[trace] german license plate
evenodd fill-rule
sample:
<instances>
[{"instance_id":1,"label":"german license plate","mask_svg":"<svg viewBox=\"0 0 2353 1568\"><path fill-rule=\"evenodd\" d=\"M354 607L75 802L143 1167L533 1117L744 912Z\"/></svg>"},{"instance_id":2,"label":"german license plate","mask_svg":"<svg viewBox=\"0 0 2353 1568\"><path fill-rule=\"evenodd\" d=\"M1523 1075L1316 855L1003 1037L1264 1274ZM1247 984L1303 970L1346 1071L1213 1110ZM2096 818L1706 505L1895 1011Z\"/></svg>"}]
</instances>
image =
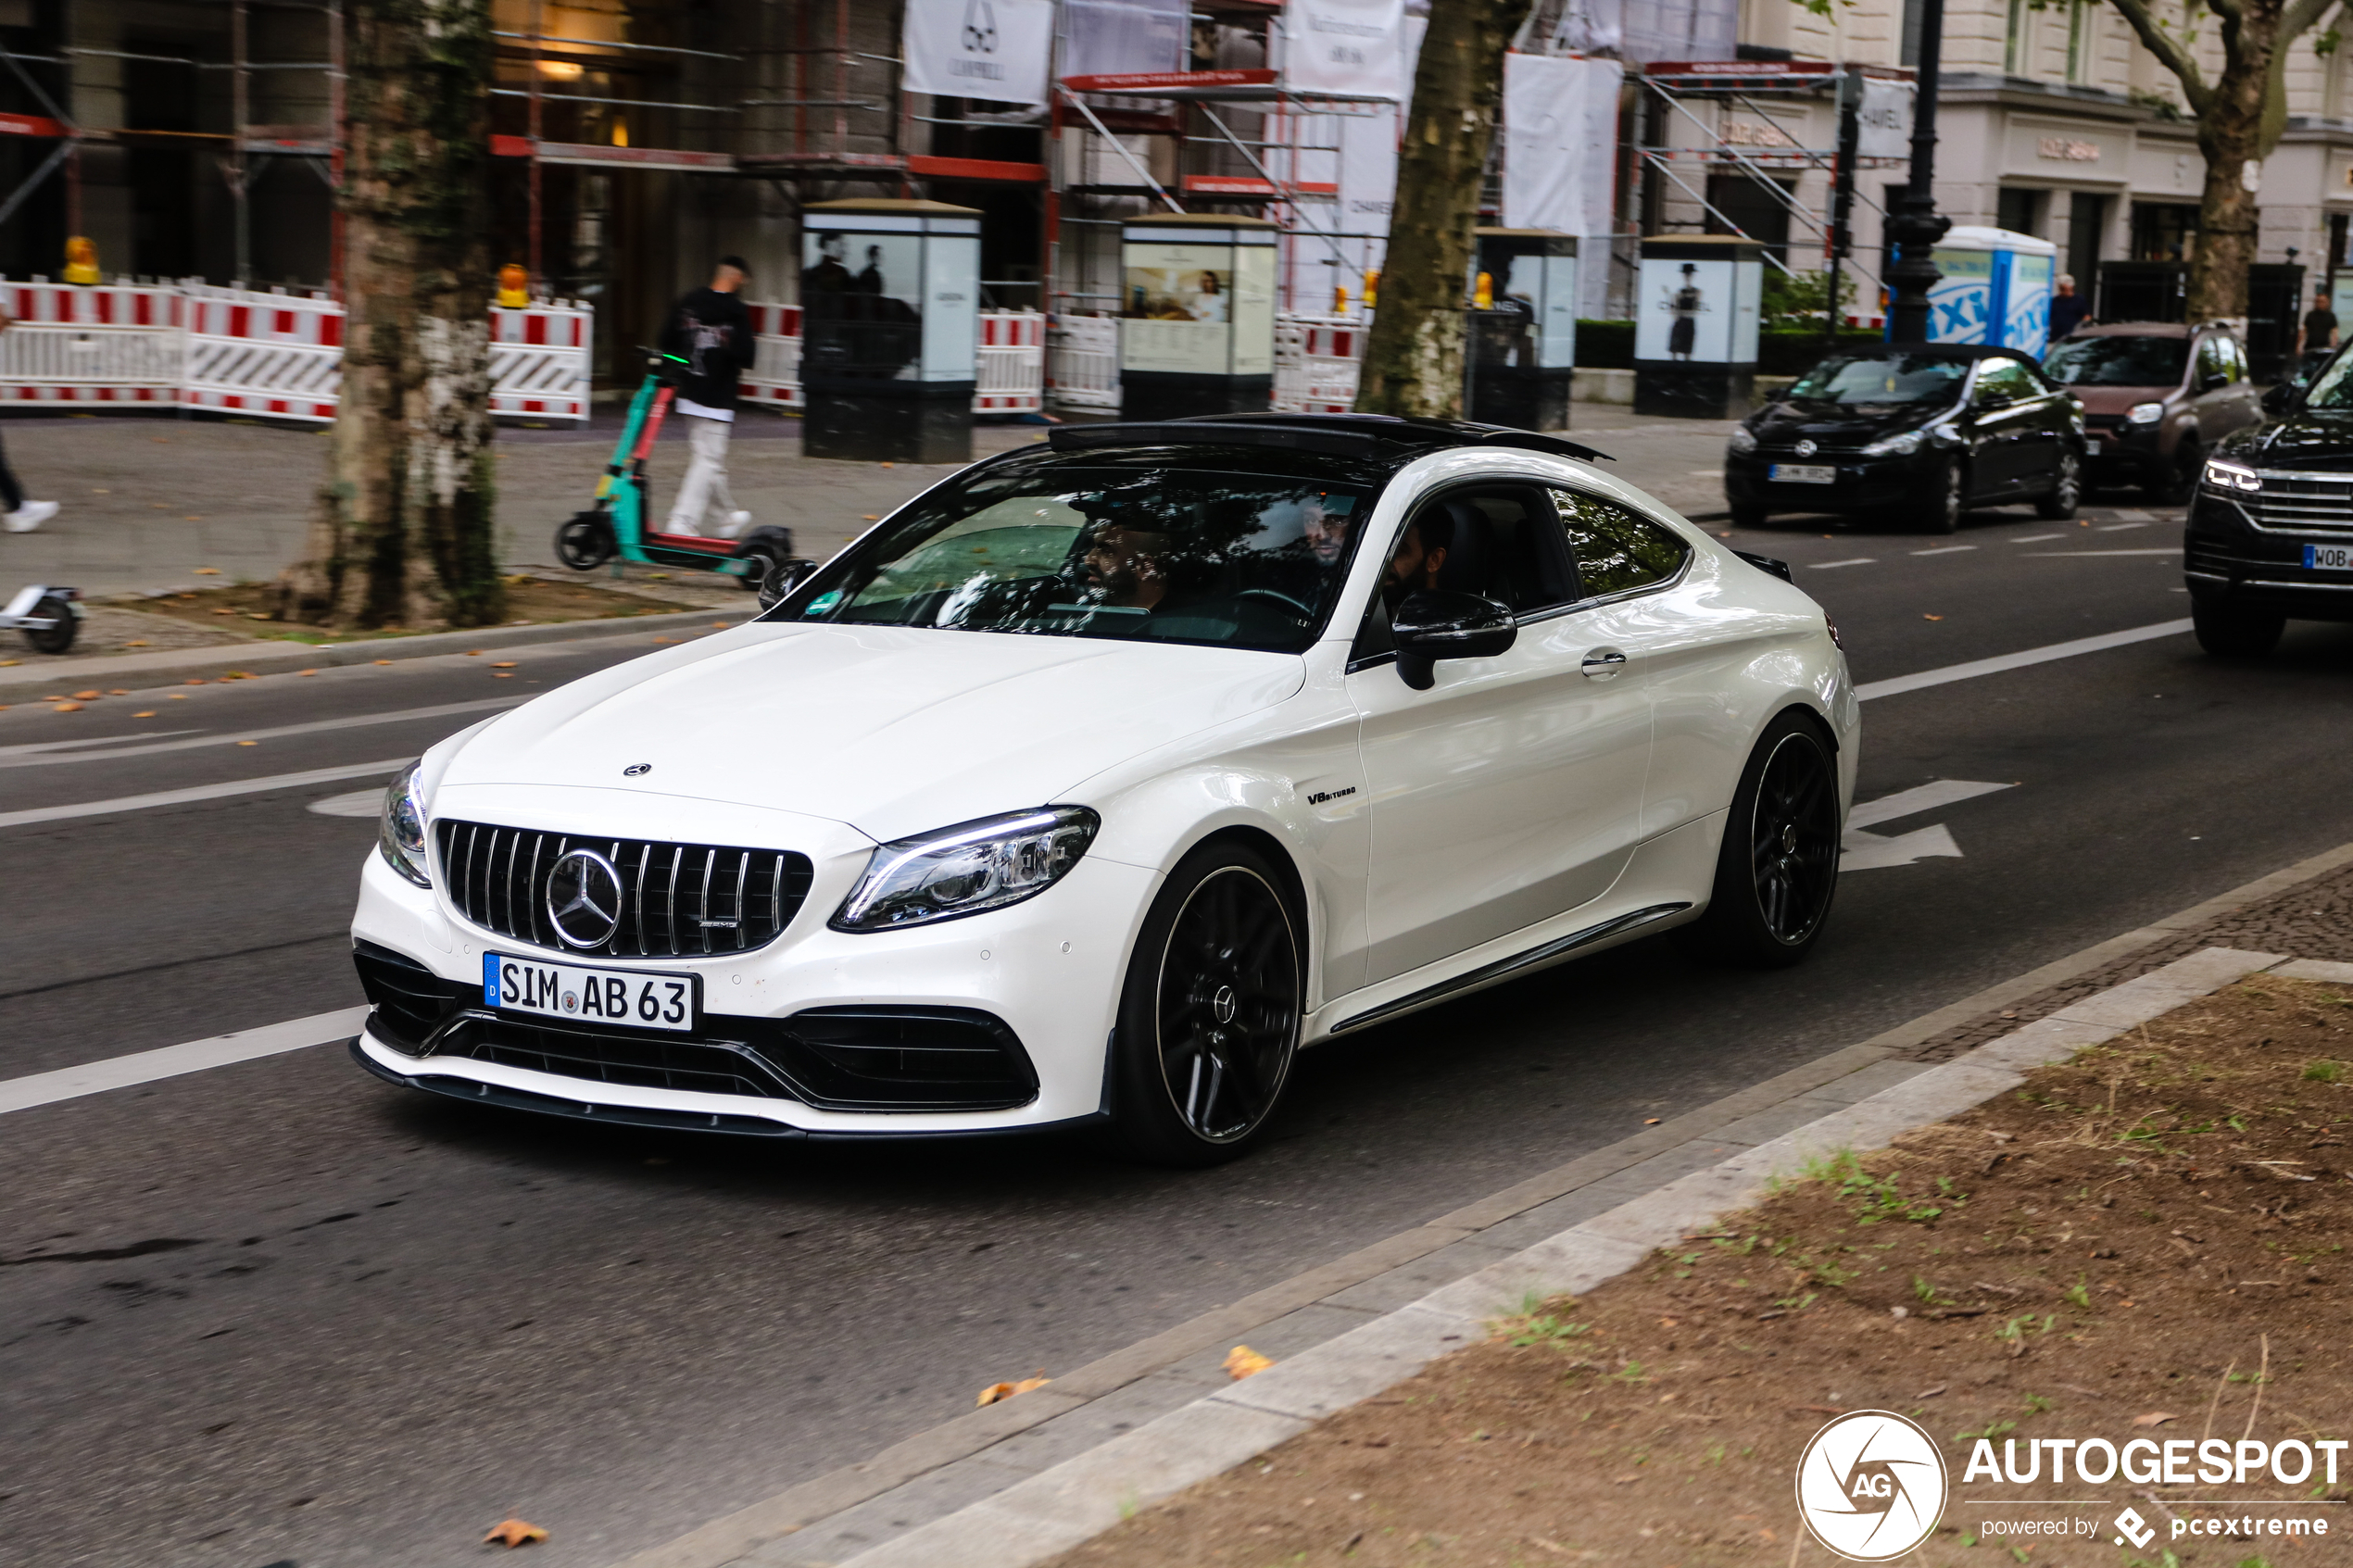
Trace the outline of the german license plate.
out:
<instances>
[{"instance_id":1,"label":"german license plate","mask_svg":"<svg viewBox=\"0 0 2353 1568\"><path fill-rule=\"evenodd\" d=\"M2353 545L2308 545L2304 548L2304 567L2309 570L2353 570Z\"/></svg>"},{"instance_id":2,"label":"german license plate","mask_svg":"<svg viewBox=\"0 0 2353 1568\"><path fill-rule=\"evenodd\" d=\"M504 1013L686 1033L698 1026L698 977L592 968L486 952L484 982L486 1005Z\"/></svg>"},{"instance_id":3,"label":"german license plate","mask_svg":"<svg viewBox=\"0 0 2353 1568\"><path fill-rule=\"evenodd\" d=\"M1819 484L1829 484L1836 482L1836 469L1832 466L1775 463L1770 466L1768 475L1772 482Z\"/></svg>"}]
</instances>

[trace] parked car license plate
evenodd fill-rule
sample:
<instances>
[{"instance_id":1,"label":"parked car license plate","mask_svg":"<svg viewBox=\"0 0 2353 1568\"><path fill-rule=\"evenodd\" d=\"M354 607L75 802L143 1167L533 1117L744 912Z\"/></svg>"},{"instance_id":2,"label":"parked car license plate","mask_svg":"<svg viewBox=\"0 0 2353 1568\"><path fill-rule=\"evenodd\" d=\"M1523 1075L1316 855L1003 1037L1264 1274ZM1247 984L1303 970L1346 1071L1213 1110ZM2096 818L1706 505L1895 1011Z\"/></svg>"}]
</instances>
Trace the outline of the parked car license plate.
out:
<instances>
[{"instance_id":1,"label":"parked car license plate","mask_svg":"<svg viewBox=\"0 0 2353 1568\"><path fill-rule=\"evenodd\" d=\"M675 1032L691 1032L698 1025L699 977L591 968L487 952L484 956L484 989L487 1005L497 1010L577 1022L586 1021Z\"/></svg>"},{"instance_id":2,"label":"parked car license plate","mask_svg":"<svg viewBox=\"0 0 2353 1568\"><path fill-rule=\"evenodd\" d=\"M1822 484L1833 483L1836 479L1836 469L1832 466L1774 463L1769 467L1768 477L1772 482Z\"/></svg>"},{"instance_id":3,"label":"parked car license plate","mask_svg":"<svg viewBox=\"0 0 2353 1568\"><path fill-rule=\"evenodd\" d=\"M2353 570L2353 545L2308 545L2304 548L2304 567L2309 570Z\"/></svg>"}]
</instances>

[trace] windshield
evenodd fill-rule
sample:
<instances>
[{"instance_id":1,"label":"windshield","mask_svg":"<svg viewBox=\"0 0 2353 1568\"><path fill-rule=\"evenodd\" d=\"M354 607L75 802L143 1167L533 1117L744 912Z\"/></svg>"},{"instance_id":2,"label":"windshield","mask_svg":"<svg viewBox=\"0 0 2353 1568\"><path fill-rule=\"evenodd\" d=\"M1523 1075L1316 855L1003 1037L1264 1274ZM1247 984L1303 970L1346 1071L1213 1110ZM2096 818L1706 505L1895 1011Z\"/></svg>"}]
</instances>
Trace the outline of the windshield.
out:
<instances>
[{"instance_id":1,"label":"windshield","mask_svg":"<svg viewBox=\"0 0 2353 1568\"><path fill-rule=\"evenodd\" d=\"M2304 400L2304 407L2334 409L2353 409L2353 356L2340 353L2322 371Z\"/></svg>"},{"instance_id":2,"label":"windshield","mask_svg":"<svg viewBox=\"0 0 2353 1568\"><path fill-rule=\"evenodd\" d=\"M776 619L1063 636L1142 640L1296 652L1312 644L1342 582L1356 526L1371 510L1365 491L1313 481L1223 471L1056 468L988 470L927 496L836 560L778 606Z\"/></svg>"},{"instance_id":3,"label":"windshield","mask_svg":"<svg viewBox=\"0 0 2353 1568\"><path fill-rule=\"evenodd\" d=\"M1897 354L1863 357L1835 357L1823 360L1790 387L1789 401L1853 407L1892 407L1944 402L1954 398L1968 372L1968 362L1951 358Z\"/></svg>"},{"instance_id":4,"label":"windshield","mask_svg":"<svg viewBox=\"0 0 2353 1568\"><path fill-rule=\"evenodd\" d=\"M2154 336L2107 336L2065 341L2052 349L2045 360L2045 372L2055 381L2067 385L2171 387L2180 384L2188 362L2189 339Z\"/></svg>"}]
</instances>

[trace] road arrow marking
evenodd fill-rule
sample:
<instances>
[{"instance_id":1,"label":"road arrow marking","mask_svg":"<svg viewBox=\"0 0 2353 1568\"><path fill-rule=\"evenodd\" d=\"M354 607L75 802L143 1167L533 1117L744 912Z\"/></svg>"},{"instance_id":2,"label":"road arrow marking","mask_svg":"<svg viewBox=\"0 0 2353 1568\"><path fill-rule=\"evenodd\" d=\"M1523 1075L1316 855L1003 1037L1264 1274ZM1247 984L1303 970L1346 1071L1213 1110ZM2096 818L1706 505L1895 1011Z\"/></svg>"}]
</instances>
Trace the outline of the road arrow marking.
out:
<instances>
[{"instance_id":1,"label":"road arrow marking","mask_svg":"<svg viewBox=\"0 0 2353 1568\"><path fill-rule=\"evenodd\" d=\"M1906 865L1929 857L1963 858L1948 828L1940 823L1891 837L1864 831L1867 827L2014 787L2012 784L1953 780L1940 780L1851 807L1842 844L1842 872Z\"/></svg>"}]
</instances>

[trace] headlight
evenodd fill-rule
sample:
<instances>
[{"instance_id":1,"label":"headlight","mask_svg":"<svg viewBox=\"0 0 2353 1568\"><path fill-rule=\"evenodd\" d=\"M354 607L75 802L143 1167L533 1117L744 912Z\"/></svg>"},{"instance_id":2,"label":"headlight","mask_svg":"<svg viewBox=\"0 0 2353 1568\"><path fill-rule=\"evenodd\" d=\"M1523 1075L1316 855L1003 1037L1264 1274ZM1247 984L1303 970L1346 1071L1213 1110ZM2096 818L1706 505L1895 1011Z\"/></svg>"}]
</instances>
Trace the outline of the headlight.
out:
<instances>
[{"instance_id":1,"label":"headlight","mask_svg":"<svg viewBox=\"0 0 2353 1568\"><path fill-rule=\"evenodd\" d=\"M1075 867L1099 829L1100 818L1085 807L1048 807L975 821L882 846L875 851L863 874L828 924L839 932L874 932L965 916L1017 903L1044 890Z\"/></svg>"},{"instance_id":2,"label":"headlight","mask_svg":"<svg viewBox=\"0 0 2353 1568\"><path fill-rule=\"evenodd\" d=\"M1883 437L1864 446L1862 450L1863 455L1871 457L1912 454L1919 448L1928 433L1925 428L1919 428Z\"/></svg>"},{"instance_id":3,"label":"headlight","mask_svg":"<svg viewBox=\"0 0 2353 1568\"><path fill-rule=\"evenodd\" d=\"M2219 458L2209 458L2205 467L2203 475L2207 483L2219 488L2258 492L2261 487L2261 480L2254 470L2244 465Z\"/></svg>"},{"instance_id":4,"label":"headlight","mask_svg":"<svg viewBox=\"0 0 2353 1568\"><path fill-rule=\"evenodd\" d=\"M421 759L404 768L386 789L382 815L379 849L386 862L408 880L420 886L430 887L422 804L416 788Z\"/></svg>"},{"instance_id":5,"label":"headlight","mask_svg":"<svg viewBox=\"0 0 2353 1568\"><path fill-rule=\"evenodd\" d=\"M1743 455L1752 453L1756 449L1757 442L1754 433L1743 425L1736 427L1729 441L1729 449L1733 455Z\"/></svg>"},{"instance_id":6,"label":"headlight","mask_svg":"<svg viewBox=\"0 0 2353 1568\"><path fill-rule=\"evenodd\" d=\"M2127 423L2140 425L2158 423L2163 417L2166 408L2161 402L2145 402L2131 406L2126 414Z\"/></svg>"}]
</instances>

